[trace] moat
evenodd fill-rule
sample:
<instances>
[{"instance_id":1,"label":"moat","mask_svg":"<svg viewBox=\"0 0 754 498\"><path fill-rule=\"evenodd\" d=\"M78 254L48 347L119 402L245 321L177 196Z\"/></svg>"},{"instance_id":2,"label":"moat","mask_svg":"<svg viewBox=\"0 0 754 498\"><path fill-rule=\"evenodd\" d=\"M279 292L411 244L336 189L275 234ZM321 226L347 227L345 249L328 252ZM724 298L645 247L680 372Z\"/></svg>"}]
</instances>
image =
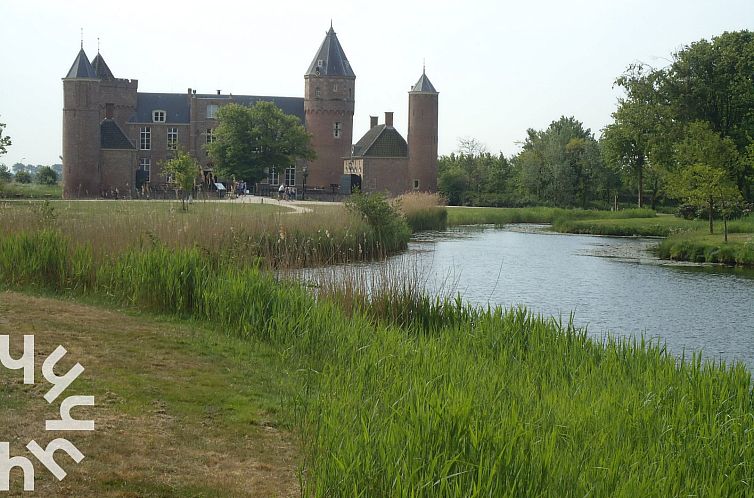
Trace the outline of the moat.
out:
<instances>
[{"instance_id":1,"label":"moat","mask_svg":"<svg viewBox=\"0 0 754 498\"><path fill-rule=\"evenodd\" d=\"M701 351L705 359L739 360L754 370L754 271L722 267L674 264L656 259L650 249L658 241L651 239L568 235L545 232L542 227L511 225L502 229L489 226L461 227L422 235L410 243L409 250L384 262L358 265L360 271L373 272L392 264L403 269L417 267L427 289L434 293L459 294L467 301L479 305L525 306L534 312L568 321L571 313L577 326L586 327L590 335L598 340L608 334L651 338L665 342L672 353L678 355Z\"/></svg>"}]
</instances>

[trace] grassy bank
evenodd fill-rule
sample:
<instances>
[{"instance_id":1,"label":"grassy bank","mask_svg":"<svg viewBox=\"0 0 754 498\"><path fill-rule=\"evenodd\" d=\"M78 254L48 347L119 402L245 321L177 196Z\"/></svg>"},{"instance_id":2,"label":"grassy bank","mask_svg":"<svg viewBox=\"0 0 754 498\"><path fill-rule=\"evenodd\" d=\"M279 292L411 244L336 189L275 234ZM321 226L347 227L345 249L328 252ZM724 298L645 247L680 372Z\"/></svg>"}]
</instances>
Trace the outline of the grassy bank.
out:
<instances>
[{"instance_id":1,"label":"grassy bank","mask_svg":"<svg viewBox=\"0 0 754 498\"><path fill-rule=\"evenodd\" d=\"M95 419L95 431L70 433L66 435L86 457L78 466L58 452L55 459L69 473L61 483L40 465L36 465L36 496L117 497L165 497L250 496L262 498L300 496L297 472L301 457L299 442L292 431L293 417L281 408L281 402L293 389L275 348L258 340L230 338L203 324L140 313L131 313L63 300L0 291L0 335L11 335L11 351L20 351L22 334L34 334L37 353L46 356L61 344L69 351L62 361L67 366L79 361L86 369L66 393L95 396L96 406L74 410L76 419ZM0 367L0 441L10 441L12 455L26 455L24 445L33 438L44 446L53 438L44 429L46 420L58 417L58 402L49 406L41 397L42 390L23 388L17 372ZM21 496L19 472L12 474L12 496Z\"/></svg>"},{"instance_id":2,"label":"grassy bank","mask_svg":"<svg viewBox=\"0 0 754 498\"><path fill-rule=\"evenodd\" d=\"M716 224L717 235L708 234L708 222L704 220L687 220L670 215L658 215L649 209L633 209L618 211L571 210L555 208L474 208L449 207L448 221L450 225L476 224L543 223L551 224L553 230L564 233L618 236L649 236L666 238L658 245L657 252L660 258L701 263L720 263L732 265L754 266L754 250L752 246L754 238L754 215L729 222L729 242L725 244L722 233L722 222L718 220Z\"/></svg>"},{"instance_id":3,"label":"grassy bank","mask_svg":"<svg viewBox=\"0 0 754 498\"><path fill-rule=\"evenodd\" d=\"M223 264L194 249L148 248L96 260L88 250L52 232L5 236L0 244L0 282L15 287L40 287L77 296L99 295L116 304L168 313L206 323L242 340L260 341L280 352L289 372L297 372L293 384L302 386L293 401L295 420L304 444L303 491L305 496L682 496L750 496L754 469L754 403L749 372L743 367L704 363L697 356L680 364L659 345L611 340L600 344L567 324L534 317L523 310L477 309L456 301L411 298L411 293L393 292L395 305L345 307L335 292L317 299L296 283L286 283L249 266ZM412 309L397 320L388 311L398 309Z\"/></svg>"},{"instance_id":4,"label":"grassy bank","mask_svg":"<svg viewBox=\"0 0 754 498\"><path fill-rule=\"evenodd\" d=\"M560 220L604 219L655 218L655 212L647 209L632 209L617 211L584 210L542 207L522 208L482 208L448 207L448 225L488 224L503 225L513 223L525 223L552 224Z\"/></svg>"}]
</instances>

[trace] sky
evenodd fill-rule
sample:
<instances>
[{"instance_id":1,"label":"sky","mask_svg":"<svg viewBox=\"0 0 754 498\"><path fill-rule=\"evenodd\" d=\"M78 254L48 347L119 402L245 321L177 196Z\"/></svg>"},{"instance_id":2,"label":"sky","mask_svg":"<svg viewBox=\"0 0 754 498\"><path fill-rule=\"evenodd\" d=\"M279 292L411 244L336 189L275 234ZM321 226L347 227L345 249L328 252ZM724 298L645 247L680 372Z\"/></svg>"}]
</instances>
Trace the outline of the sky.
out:
<instances>
[{"instance_id":1,"label":"sky","mask_svg":"<svg viewBox=\"0 0 754 498\"><path fill-rule=\"evenodd\" d=\"M382 124L385 110L395 112L395 127L406 137L408 90L421 77L422 65L439 94L439 154L448 154L457 149L459 138L475 138L492 153L516 154L529 128L543 129L561 116L574 116L597 135L610 120L621 91L612 84L631 62L641 61L660 68L668 64L673 53L693 42L729 31L754 28L754 0L519 0L413 1L384 0L373 2L275 0L270 2L180 1L0 0L0 119L13 143L0 163L54 164L62 153L62 81L79 51L82 27L84 48L91 61L99 50L116 77L139 79L139 91L184 93L190 87L200 92L304 97L304 74L332 24L356 75L354 143L368 130L369 115L378 115Z\"/></svg>"}]
</instances>

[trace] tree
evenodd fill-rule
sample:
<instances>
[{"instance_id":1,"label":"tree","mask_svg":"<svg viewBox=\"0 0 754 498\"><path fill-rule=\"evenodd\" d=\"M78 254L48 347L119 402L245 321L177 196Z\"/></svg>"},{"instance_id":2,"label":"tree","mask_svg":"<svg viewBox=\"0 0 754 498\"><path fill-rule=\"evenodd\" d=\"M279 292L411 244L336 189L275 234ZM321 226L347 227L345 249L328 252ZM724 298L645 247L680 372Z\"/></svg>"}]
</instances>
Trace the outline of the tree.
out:
<instances>
[{"instance_id":1,"label":"tree","mask_svg":"<svg viewBox=\"0 0 754 498\"><path fill-rule=\"evenodd\" d=\"M3 132L6 125L4 123L0 123L0 156L6 153L9 146L12 145L11 139L8 135L3 136Z\"/></svg>"},{"instance_id":2,"label":"tree","mask_svg":"<svg viewBox=\"0 0 754 498\"><path fill-rule=\"evenodd\" d=\"M36 182L45 185L53 185L57 184L58 178L57 174L51 167L47 166L43 166L38 169L36 176Z\"/></svg>"},{"instance_id":3,"label":"tree","mask_svg":"<svg viewBox=\"0 0 754 498\"><path fill-rule=\"evenodd\" d=\"M713 218L715 209L717 206L723 215L725 238L727 243L727 221L731 207L741 199L741 194L730 172L730 164L739 162L739 156L734 143L730 138L722 138L707 122L697 121L688 126L684 139L676 147L677 170L668 183L671 195L695 206L706 206L708 210L710 234L714 233Z\"/></svg>"},{"instance_id":4,"label":"tree","mask_svg":"<svg viewBox=\"0 0 754 498\"><path fill-rule=\"evenodd\" d=\"M229 104L221 108L218 113L219 124L214 133L215 140L207 146L208 152L221 174L252 182L262 179L273 168L281 170L294 164L297 159L315 159L315 152L311 145L310 137L297 117L286 114L273 103L260 101L250 108L236 104Z\"/></svg>"},{"instance_id":5,"label":"tree","mask_svg":"<svg viewBox=\"0 0 754 498\"><path fill-rule=\"evenodd\" d=\"M665 74L644 64L638 63L630 66L623 75L616 79L615 84L625 89L626 95L619 99L618 109L612 114L613 122L607 125L603 131L600 143L605 162L636 188L638 207L643 207L646 181L647 177L652 178L652 207L655 207L663 170L672 160L672 145L676 136L677 125L672 118L672 111L663 93L659 90Z\"/></svg>"},{"instance_id":6,"label":"tree","mask_svg":"<svg viewBox=\"0 0 754 498\"><path fill-rule=\"evenodd\" d=\"M31 174L24 170L17 171L14 177L14 181L18 183L27 184L32 182L32 178Z\"/></svg>"},{"instance_id":7,"label":"tree","mask_svg":"<svg viewBox=\"0 0 754 498\"><path fill-rule=\"evenodd\" d=\"M521 188L524 194L535 202L561 206L586 206L590 200L595 199L606 187L599 183L607 177L601 172L604 168L599 152L599 145L589 129L585 129L582 123L572 117L562 117L549 125L547 129L539 131L529 128L522 150L513 160L517 169Z\"/></svg>"},{"instance_id":8,"label":"tree","mask_svg":"<svg viewBox=\"0 0 754 498\"><path fill-rule=\"evenodd\" d=\"M9 182L13 180L13 175L5 164L0 164L0 182Z\"/></svg>"},{"instance_id":9,"label":"tree","mask_svg":"<svg viewBox=\"0 0 754 498\"><path fill-rule=\"evenodd\" d=\"M194 187L196 179L201 173L201 169L199 163L189 154L182 150L178 150L173 158L163 163L162 166L163 171L170 175L183 194L181 197L183 211L188 211L188 206L187 201Z\"/></svg>"}]
</instances>

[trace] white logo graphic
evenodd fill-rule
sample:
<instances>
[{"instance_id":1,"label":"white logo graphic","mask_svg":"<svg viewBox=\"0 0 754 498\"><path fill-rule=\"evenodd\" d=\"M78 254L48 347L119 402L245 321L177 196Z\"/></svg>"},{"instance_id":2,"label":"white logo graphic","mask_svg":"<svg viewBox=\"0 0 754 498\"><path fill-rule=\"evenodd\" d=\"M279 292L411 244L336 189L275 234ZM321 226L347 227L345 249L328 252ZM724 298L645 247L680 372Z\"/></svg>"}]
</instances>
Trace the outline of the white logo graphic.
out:
<instances>
[{"instance_id":1,"label":"white logo graphic","mask_svg":"<svg viewBox=\"0 0 754 498\"><path fill-rule=\"evenodd\" d=\"M62 437L51 440L44 449L33 439L25 446L38 461L43 464L60 482L66 477L67 473L54 459L54 453L58 450L62 450L78 464L85 457L73 443ZM43 378L52 386L43 398L51 404L73 383L85 369L78 362L64 376L57 376L54 372L55 365L68 353L64 347L58 346L44 361L41 369ZM35 376L34 353L34 335L24 335L23 355L18 359L13 359L10 354L9 335L0 335L0 364L10 370L23 370L23 384L33 385ZM72 419L70 412L75 406L94 406L94 396L71 396L64 398L59 408L60 420L46 420L45 431L94 431L94 420L83 421ZM34 467L30 459L22 456L10 457L10 442L0 442L0 491L10 491L10 472L15 466L23 471L24 491L34 491Z\"/></svg>"}]
</instances>

